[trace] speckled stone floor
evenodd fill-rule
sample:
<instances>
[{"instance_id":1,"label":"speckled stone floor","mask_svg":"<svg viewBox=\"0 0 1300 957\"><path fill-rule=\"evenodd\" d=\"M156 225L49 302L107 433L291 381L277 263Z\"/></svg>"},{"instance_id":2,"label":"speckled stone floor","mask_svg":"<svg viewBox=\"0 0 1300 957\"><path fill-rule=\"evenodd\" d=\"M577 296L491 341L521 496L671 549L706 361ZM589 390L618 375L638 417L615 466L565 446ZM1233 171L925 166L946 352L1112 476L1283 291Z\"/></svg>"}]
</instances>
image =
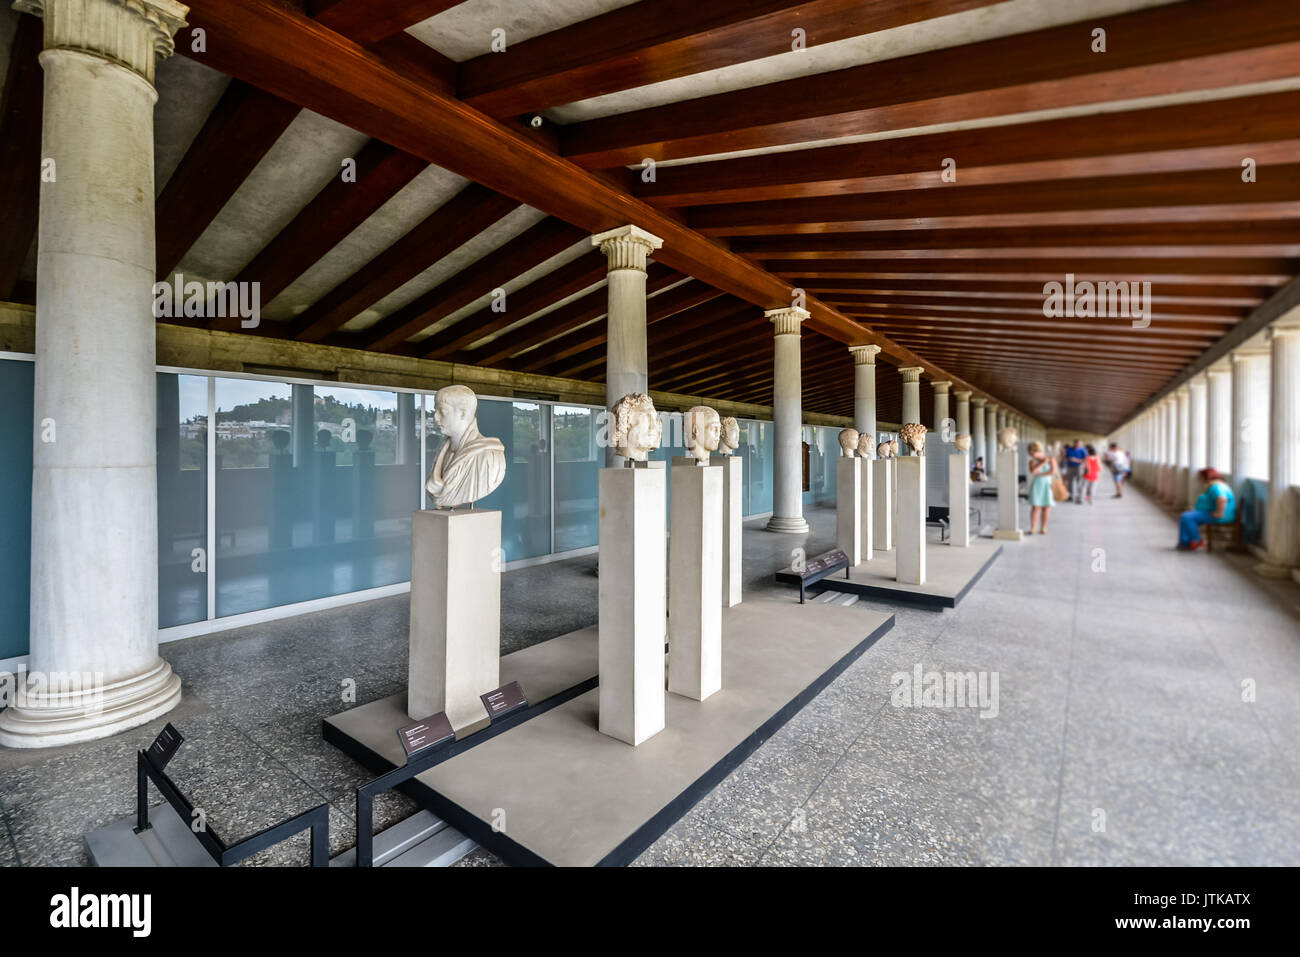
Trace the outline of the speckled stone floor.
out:
<instances>
[{"instance_id":1,"label":"speckled stone floor","mask_svg":"<svg viewBox=\"0 0 1300 957\"><path fill-rule=\"evenodd\" d=\"M1300 854L1300 634L1296 588L1264 583L1250 573L1247 558L1175 553L1172 517L1135 492L1123 499L1055 508L1049 536L1011 544L958 609L936 612L859 602L896 613L896 627L641 856L637 864L1299 864ZM168 717L188 738L172 766L223 838L235 839L315 804L330 804L332 855L355 844L352 792L368 773L319 738L321 717L399 691L405 684L407 599L402 596L164 645L162 652L185 682L185 701ZM0 865L83 864L83 833L132 812L133 753L156 736L162 720L109 740L42 752L0 751ZM507 573L503 580L503 650L510 651L596 622L595 556ZM893 676L919 666L924 672L999 673L997 709L893 707ZM797 546L813 554L834 544L834 508L810 508L808 536L774 535L751 522L744 537L746 590L776 591L770 577ZM251 859L251 865L301 865L308 859L305 835ZM394 793L375 808L378 829L413 812L414 805ZM478 849L461 866L491 866L497 859Z\"/></svg>"}]
</instances>

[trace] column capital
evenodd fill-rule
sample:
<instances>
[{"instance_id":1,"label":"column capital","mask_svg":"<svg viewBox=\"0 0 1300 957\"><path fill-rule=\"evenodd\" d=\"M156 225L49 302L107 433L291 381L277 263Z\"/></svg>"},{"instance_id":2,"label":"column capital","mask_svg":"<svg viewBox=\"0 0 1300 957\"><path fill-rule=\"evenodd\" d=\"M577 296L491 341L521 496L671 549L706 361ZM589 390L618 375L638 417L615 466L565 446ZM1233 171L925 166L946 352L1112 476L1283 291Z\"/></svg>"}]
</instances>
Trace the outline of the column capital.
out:
<instances>
[{"instance_id":1,"label":"column capital","mask_svg":"<svg viewBox=\"0 0 1300 957\"><path fill-rule=\"evenodd\" d=\"M1000 407L997 403L991 400L987 400L987 405L986 412L996 412Z\"/></svg>"},{"instance_id":2,"label":"column capital","mask_svg":"<svg viewBox=\"0 0 1300 957\"><path fill-rule=\"evenodd\" d=\"M924 371L923 367L901 367L897 370L901 376L904 383L908 383L919 382L921 374Z\"/></svg>"},{"instance_id":3,"label":"column capital","mask_svg":"<svg viewBox=\"0 0 1300 957\"><path fill-rule=\"evenodd\" d=\"M848 349L852 356L855 365L874 365L876 356L881 350L880 346L867 344L865 345L850 345Z\"/></svg>"},{"instance_id":4,"label":"column capital","mask_svg":"<svg viewBox=\"0 0 1300 957\"><path fill-rule=\"evenodd\" d=\"M931 386L936 393L945 395L949 393L949 388L952 384L952 380L936 380L931 382Z\"/></svg>"},{"instance_id":5,"label":"column capital","mask_svg":"<svg viewBox=\"0 0 1300 957\"><path fill-rule=\"evenodd\" d=\"M1232 366L1230 357L1225 357L1210 366L1206 371L1207 376L1230 374L1232 371Z\"/></svg>"},{"instance_id":6,"label":"column capital","mask_svg":"<svg viewBox=\"0 0 1300 957\"><path fill-rule=\"evenodd\" d=\"M983 408L988 401L986 398L978 397L970 400L971 404L977 408Z\"/></svg>"},{"instance_id":7,"label":"column capital","mask_svg":"<svg viewBox=\"0 0 1300 957\"><path fill-rule=\"evenodd\" d=\"M969 402L973 393L971 390L958 390L951 394L960 402Z\"/></svg>"},{"instance_id":8,"label":"column capital","mask_svg":"<svg viewBox=\"0 0 1300 957\"><path fill-rule=\"evenodd\" d=\"M124 65L153 84L157 59L169 56L174 52L174 34L184 26L189 7L171 0L15 0L13 9L41 17L44 21L44 48L76 51L91 54Z\"/></svg>"},{"instance_id":9,"label":"column capital","mask_svg":"<svg viewBox=\"0 0 1300 957\"><path fill-rule=\"evenodd\" d=\"M791 306L764 311L764 315L775 325L775 336L788 335L799 335L801 331L801 324L810 317L810 313L803 308Z\"/></svg>"},{"instance_id":10,"label":"column capital","mask_svg":"<svg viewBox=\"0 0 1300 957\"><path fill-rule=\"evenodd\" d=\"M662 239L634 225L626 225L591 236L592 246L600 249L607 257L609 271L629 269L645 272L649 254L663 245Z\"/></svg>"}]
</instances>

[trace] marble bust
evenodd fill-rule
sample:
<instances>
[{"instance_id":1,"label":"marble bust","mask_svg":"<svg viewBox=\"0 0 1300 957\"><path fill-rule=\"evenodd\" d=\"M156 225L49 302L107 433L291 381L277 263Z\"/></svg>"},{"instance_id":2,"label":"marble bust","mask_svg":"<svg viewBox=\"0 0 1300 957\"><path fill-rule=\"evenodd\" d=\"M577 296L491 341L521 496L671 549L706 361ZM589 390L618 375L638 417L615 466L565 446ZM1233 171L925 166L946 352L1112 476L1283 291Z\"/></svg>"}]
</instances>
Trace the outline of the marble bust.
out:
<instances>
[{"instance_id":1,"label":"marble bust","mask_svg":"<svg viewBox=\"0 0 1300 957\"><path fill-rule=\"evenodd\" d=\"M620 398L611 408L613 432L611 443L615 448L616 453L632 462L645 462L649 453L659 447L662 436L662 423L649 396L641 393L630 393Z\"/></svg>"},{"instance_id":2,"label":"marble bust","mask_svg":"<svg viewBox=\"0 0 1300 957\"><path fill-rule=\"evenodd\" d=\"M858 450L859 444L859 434L856 429L850 428L845 428L838 433L838 440L844 457L853 458Z\"/></svg>"},{"instance_id":3,"label":"marble bust","mask_svg":"<svg viewBox=\"0 0 1300 957\"><path fill-rule=\"evenodd\" d=\"M684 441L688 454L703 464L708 464L711 452L717 450L721 436L721 420L716 410L706 406L696 406L689 409L683 417L683 425Z\"/></svg>"},{"instance_id":4,"label":"marble bust","mask_svg":"<svg viewBox=\"0 0 1300 957\"><path fill-rule=\"evenodd\" d=\"M1000 450L1011 450L1015 448L1018 438L1018 433L1016 428L1008 426L999 430L997 434L998 442Z\"/></svg>"},{"instance_id":5,"label":"marble bust","mask_svg":"<svg viewBox=\"0 0 1300 957\"><path fill-rule=\"evenodd\" d=\"M451 385L439 390L435 397L435 422L446 438L438 452L424 486L438 508L451 508L473 502L488 495L502 483L506 470L504 446L500 439L483 436L479 431L476 418L477 398L472 389L462 385Z\"/></svg>"},{"instance_id":6,"label":"marble bust","mask_svg":"<svg viewBox=\"0 0 1300 957\"><path fill-rule=\"evenodd\" d=\"M954 446L960 451L965 452L969 451L971 444L971 437L969 433L960 433L954 437Z\"/></svg>"},{"instance_id":7,"label":"marble bust","mask_svg":"<svg viewBox=\"0 0 1300 957\"><path fill-rule=\"evenodd\" d=\"M728 416L721 419L721 436L719 446L720 453L728 456L733 454L739 445L739 426L736 418Z\"/></svg>"},{"instance_id":8,"label":"marble bust","mask_svg":"<svg viewBox=\"0 0 1300 957\"><path fill-rule=\"evenodd\" d=\"M924 455L926 436L926 428L921 423L908 423L901 426L899 432L899 437L919 455Z\"/></svg>"},{"instance_id":9,"label":"marble bust","mask_svg":"<svg viewBox=\"0 0 1300 957\"><path fill-rule=\"evenodd\" d=\"M893 457L892 442L888 440L880 442L877 446L877 457L884 459Z\"/></svg>"},{"instance_id":10,"label":"marble bust","mask_svg":"<svg viewBox=\"0 0 1300 957\"><path fill-rule=\"evenodd\" d=\"M860 457L865 458L871 458L874 447L874 434L866 432L859 432L857 451Z\"/></svg>"}]
</instances>

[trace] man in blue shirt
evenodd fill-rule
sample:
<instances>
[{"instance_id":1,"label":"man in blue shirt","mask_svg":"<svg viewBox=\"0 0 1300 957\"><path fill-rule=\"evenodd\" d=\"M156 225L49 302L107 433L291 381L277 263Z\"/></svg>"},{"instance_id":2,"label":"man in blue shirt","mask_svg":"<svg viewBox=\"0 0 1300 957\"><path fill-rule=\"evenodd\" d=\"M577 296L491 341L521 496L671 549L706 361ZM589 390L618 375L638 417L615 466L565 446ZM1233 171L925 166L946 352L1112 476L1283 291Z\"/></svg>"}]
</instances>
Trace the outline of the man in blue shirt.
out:
<instances>
[{"instance_id":1,"label":"man in blue shirt","mask_svg":"<svg viewBox=\"0 0 1300 957\"><path fill-rule=\"evenodd\" d=\"M1066 451L1066 463L1068 483L1072 502L1076 504L1082 504L1083 478L1083 470L1087 457L1087 452L1080 439L1075 439Z\"/></svg>"},{"instance_id":2,"label":"man in blue shirt","mask_svg":"<svg viewBox=\"0 0 1300 957\"><path fill-rule=\"evenodd\" d=\"M1212 468L1205 468L1198 471L1198 476L1205 484L1205 489L1198 498L1193 508L1182 513L1179 520L1180 534L1178 549L1183 550L1196 550L1205 546L1205 542L1200 533L1200 526L1210 524L1230 524L1237 519L1235 496L1230 486L1223 479L1221 473Z\"/></svg>"}]
</instances>

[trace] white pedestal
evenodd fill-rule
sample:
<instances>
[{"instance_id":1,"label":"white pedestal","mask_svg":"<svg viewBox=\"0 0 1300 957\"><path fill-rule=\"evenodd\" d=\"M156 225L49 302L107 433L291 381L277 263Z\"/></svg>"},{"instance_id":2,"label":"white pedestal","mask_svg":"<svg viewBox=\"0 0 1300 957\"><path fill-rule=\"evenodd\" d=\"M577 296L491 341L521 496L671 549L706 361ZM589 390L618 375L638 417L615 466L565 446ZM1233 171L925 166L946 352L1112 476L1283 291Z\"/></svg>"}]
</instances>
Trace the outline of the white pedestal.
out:
<instances>
[{"instance_id":1,"label":"white pedestal","mask_svg":"<svg viewBox=\"0 0 1300 957\"><path fill-rule=\"evenodd\" d=\"M998 514L998 524L994 534L994 539L1018 541L1023 537L1019 524L1018 489L1018 477L1016 469L1016 449L998 449L996 471Z\"/></svg>"},{"instance_id":2,"label":"white pedestal","mask_svg":"<svg viewBox=\"0 0 1300 957\"><path fill-rule=\"evenodd\" d=\"M895 464L898 460L893 458L877 459L872 462L873 480L873 547L882 551L891 550L894 546L894 518Z\"/></svg>"},{"instance_id":3,"label":"white pedestal","mask_svg":"<svg viewBox=\"0 0 1300 957\"><path fill-rule=\"evenodd\" d=\"M665 725L664 648L666 605L666 471L659 462L648 468L603 468L599 474L599 714L599 732L636 746L661 731Z\"/></svg>"},{"instance_id":4,"label":"white pedestal","mask_svg":"<svg viewBox=\"0 0 1300 957\"><path fill-rule=\"evenodd\" d=\"M723 468L722 543L722 607L732 607L742 602L743 509L743 459L738 456L713 455L711 460L712 464Z\"/></svg>"},{"instance_id":5,"label":"white pedestal","mask_svg":"<svg viewBox=\"0 0 1300 957\"><path fill-rule=\"evenodd\" d=\"M926 505L923 456L906 456L895 459L897 474L897 524L896 581L908 584L923 584L926 580L926 550L925 531Z\"/></svg>"},{"instance_id":6,"label":"white pedestal","mask_svg":"<svg viewBox=\"0 0 1300 957\"><path fill-rule=\"evenodd\" d=\"M969 510L970 472L968 453L959 451L949 455L948 489L950 533L949 544L956 547L968 547L970 540Z\"/></svg>"},{"instance_id":7,"label":"white pedestal","mask_svg":"<svg viewBox=\"0 0 1300 957\"><path fill-rule=\"evenodd\" d=\"M413 513L410 612L408 715L415 720L444 711L458 736L477 730L490 721L480 696L499 688L500 624L501 511L494 510L421 510Z\"/></svg>"},{"instance_id":8,"label":"white pedestal","mask_svg":"<svg viewBox=\"0 0 1300 957\"><path fill-rule=\"evenodd\" d=\"M862 553L861 482L863 471L861 459L840 456L837 460L836 532L836 547L847 555L851 565L856 567L863 560Z\"/></svg>"},{"instance_id":9,"label":"white pedestal","mask_svg":"<svg viewBox=\"0 0 1300 957\"><path fill-rule=\"evenodd\" d=\"M670 470L672 521L669 544L668 691L701 701L721 689L721 575L722 524L718 517L722 507L722 467L675 464Z\"/></svg>"},{"instance_id":10,"label":"white pedestal","mask_svg":"<svg viewBox=\"0 0 1300 957\"><path fill-rule=\"evenodd\" d=\"M861 562L872 561L874 544L873 540L874 524L873 516L874 508L873 494L874 482L874 461L869 459L861 459L860 486L860 505L859 509L861 554Z\"/></svg>"}]
</instances>

